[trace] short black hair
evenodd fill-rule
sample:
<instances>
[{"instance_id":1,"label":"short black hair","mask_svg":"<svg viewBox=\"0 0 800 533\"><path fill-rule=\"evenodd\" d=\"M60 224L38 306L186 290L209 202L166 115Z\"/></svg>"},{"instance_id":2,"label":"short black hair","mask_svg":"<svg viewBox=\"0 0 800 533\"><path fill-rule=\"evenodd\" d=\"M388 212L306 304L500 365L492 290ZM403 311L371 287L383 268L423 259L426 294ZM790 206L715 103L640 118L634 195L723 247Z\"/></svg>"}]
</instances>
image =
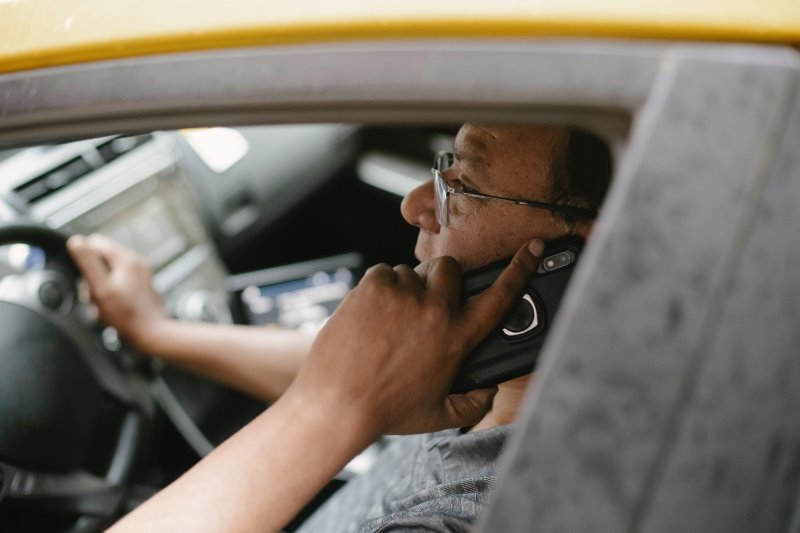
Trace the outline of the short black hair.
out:
<instances>
[{"instance_id":1,"label":"short black hair","mask_svg":"<svg viewBox=\"0 0 800 533\"><path fill-rule=\"evenodd\" d=\"M600 208L610 184L613 164L611 152L606 142L596 135L587 131L578 129L569 129L565 143L557 149L551 160L551 171L552 183L551 194L553 203L596 210ZM555 215L571 226L587 220L575 214L554 212Z\"/></svg>"}]
</instances>

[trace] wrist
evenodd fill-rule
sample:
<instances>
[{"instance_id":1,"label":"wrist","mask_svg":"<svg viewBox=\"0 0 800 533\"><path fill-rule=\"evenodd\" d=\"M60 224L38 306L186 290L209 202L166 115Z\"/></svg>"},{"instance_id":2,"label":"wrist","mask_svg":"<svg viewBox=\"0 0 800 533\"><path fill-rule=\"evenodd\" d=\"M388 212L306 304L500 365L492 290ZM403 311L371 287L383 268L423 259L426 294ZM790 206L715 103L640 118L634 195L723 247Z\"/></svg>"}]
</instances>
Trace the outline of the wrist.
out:
<instances>
[{"instance_id":1,"label":"wrist","mask_svg":"<svg viewBox=\"0 0 800 533\"><path fill-rule=\"evenodd\" d=\"M342 466L381 436L375 427L368 413L356 408L352 404L325 394L324 391L314 391L310 394L298 387L297 379L271 409L282 403L288 413L307 427L318 431L331 451L335 451L345 458Z\"/></svg>"},{"instance_id":2,"label":"wrist","mask_svg":"<svg viewBox=\"0 0 800 533\"><path fill-rule=\"evenodd\" d=\"M124 338L133 345L136 349L146 353L158 356L163 349L170 344L170 339L175 337L174 328L178 325L178 321L166 315L162 317L155 317L146 321L140 321L131 325L128 331L123 334Z\"/></svg>"}]
</instances>

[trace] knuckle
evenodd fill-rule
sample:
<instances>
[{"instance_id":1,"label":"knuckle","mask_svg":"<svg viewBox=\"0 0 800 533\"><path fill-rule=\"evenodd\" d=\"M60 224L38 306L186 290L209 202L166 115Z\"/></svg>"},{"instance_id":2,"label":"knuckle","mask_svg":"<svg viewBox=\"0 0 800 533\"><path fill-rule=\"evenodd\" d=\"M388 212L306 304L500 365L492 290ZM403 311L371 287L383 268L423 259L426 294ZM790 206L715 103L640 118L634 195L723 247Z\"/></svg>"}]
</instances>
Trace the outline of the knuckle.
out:
<instances>
[{"instance_id":1,"label":"knuckle","mask_svg":"<svg viewBox=\"0 0 800 533\"><path fill-rule=\"evenodd\" d=\"M85 242L93 246L96 246L101 243L103 239L100 235L96 233L89 234L86 238Z\"/></svg>"},{"instance_id":2,"label":"knuckle","mask_svg":"<svg viewBox=\"0 0 800 533\"><path fill-rule=\"evenodd\" d=\"M356 288L358 292L370 296L377 296L385 293L389 287L386 281L387 269L391 272L391 276L395 275L387 265L377 265L370 268L361 279Z\"/></svg>"},{"instance_id":3,"label":"knuckle","mask_svg":"<svg viewBox=\"0 0 800 533\"><path fill-rule=\"evenodd\" d=\"M362 280L362 281L357 288L359 294L368 297L375 295L382 291L382 287L377 283L370 279L366 280Z\"/></svg>"},{"instance_id":4,"label":"knuckle","mask_svg":"<svg viewBox=\"0 0 800 533\"><path fill-rule=\"evenodd\" d=\"M366 270L364 275L362 279L366 280L385 275L387 272L392 270L391 266L385 263L380 263L370 267Z\"/></svg>"}]
</instances>

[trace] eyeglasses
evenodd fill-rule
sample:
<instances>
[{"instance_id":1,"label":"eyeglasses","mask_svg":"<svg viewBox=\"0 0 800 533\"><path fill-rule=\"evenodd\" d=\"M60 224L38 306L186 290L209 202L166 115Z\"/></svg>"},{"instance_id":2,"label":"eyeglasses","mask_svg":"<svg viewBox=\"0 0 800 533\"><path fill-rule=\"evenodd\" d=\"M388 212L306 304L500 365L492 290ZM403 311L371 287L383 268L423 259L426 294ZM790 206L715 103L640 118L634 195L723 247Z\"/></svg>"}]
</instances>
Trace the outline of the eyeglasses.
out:
<instances>
[{"instance_id":1,"label":"eyeglasses","mask_svg":"<svg viewBox=\"0 0 800 533\"><path fill-rule=\"evenodd\" d=\"M566 214L584 219L594 219L597 215L596 210L585 208L561 205L538 201L512 198L484 194L472 191L461 186L453 187L444 179L442 174L454 164L454 154L447 152L438 152L435 157L433 166L431 170L433 175L436 204L436 212L437 222L442 226L447 226L449 222L449 199L451 195L456 194L481 199L498 201L535 208L548 210L554 212Z\"/></svg>"}]
</instances>

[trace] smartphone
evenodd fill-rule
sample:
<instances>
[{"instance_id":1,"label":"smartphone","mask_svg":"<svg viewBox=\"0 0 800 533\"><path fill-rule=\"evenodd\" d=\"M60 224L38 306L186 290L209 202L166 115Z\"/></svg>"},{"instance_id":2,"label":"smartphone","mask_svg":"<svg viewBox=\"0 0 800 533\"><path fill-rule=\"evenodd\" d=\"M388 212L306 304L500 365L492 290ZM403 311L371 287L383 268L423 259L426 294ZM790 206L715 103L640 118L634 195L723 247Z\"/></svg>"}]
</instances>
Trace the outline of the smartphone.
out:
<instances>
[{"instance_id":1,"label":"smartphone","mask_svg":"<svg viewBox=\"0 0 800 533\"><path fill-rule=\"evenodd\" d=\"M469 354L459 371L450 393L463 393L474 389L494 386L501 382L532 372L536 365L541 348L583 247L584 239L577 237L565 237L547 243L537 272L531 279L520 297L498 326ZM490 286L510 263L510 258L465 273L463 277L462 304Z\"/></svg>"}]
</instances>

